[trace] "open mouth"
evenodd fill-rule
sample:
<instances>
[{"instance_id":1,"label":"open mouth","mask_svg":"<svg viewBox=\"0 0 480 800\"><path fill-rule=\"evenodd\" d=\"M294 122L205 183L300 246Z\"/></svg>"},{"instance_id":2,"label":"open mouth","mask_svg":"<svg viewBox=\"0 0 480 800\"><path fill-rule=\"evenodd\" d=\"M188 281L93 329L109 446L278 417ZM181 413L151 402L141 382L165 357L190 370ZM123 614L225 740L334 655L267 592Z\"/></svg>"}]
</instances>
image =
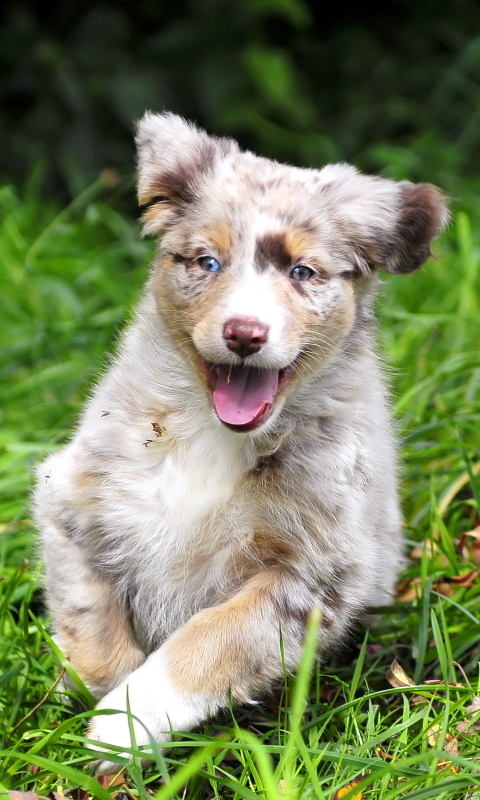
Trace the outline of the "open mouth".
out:
<instances>
[{"instance_id":1,"label":"open mouth","mask_svg":"<svg viewBox=\"0 0 480 800\"><path fill-rule=\"evenodd\" d=\"M275 399L291 377L294 370L294 364L279 370L260 369L242 365L238 366L204 363L212 394L213 404L218 417L222 423L234 430L247 432L260 426L267 420L271 413Z\"/></svg>"}]
</instances>

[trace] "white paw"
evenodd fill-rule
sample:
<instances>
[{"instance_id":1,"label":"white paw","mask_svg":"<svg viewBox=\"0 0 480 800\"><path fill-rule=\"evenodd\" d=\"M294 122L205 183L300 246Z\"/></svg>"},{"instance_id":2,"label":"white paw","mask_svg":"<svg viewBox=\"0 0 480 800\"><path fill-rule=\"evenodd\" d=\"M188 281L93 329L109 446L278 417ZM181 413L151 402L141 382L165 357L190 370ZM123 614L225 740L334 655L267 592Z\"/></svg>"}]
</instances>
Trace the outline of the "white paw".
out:
<instances>
[{"instance_id":1,"label":"white paw","mask_svg":"<svg viewBox=\"0 0 480 800\"><path fill-rule=\"evenodd\" d=\"M162 743L170 741L170 731L187 731L217 710L218 706L214 699L198 694L189 694L179 691L173 684L169 676L165 651L161 648L150 656L144 663L99 702L97 710L112 709L123 713L94 716L87 731L87 738L121 748L141 748L147 756L152 752L151 741ZM103 760L97 766L97 771L104 774L112 774L119 769L118 763ZM133 755L123 750L117 753L124 758L131 759ZM106 748L90 746L100 754L107 752ZM134 743L130 733L131 726L134 734ZM126 712L129 705L131 716Z\"/></svg>"}]
</instances>

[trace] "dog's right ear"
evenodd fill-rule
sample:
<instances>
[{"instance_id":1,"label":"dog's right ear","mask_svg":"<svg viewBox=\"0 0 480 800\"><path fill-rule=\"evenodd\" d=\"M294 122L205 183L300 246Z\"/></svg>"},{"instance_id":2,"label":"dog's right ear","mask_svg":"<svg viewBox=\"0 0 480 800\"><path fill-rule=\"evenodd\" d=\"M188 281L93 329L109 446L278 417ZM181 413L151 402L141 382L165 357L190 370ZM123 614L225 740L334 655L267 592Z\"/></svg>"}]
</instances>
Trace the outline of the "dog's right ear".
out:
<instances>
[{"instance_id":1,"label":"dog's right ear","mask_svg":"<svg viewBox=\"0 0 480 800\"><path fill-rule=\"evenodd\" d=\"M196 198L199 185L215 167L219 160L231 153L238 152L238 146L231 140L211 137L181 117L171 113L156 114L147 111L137 125L136 140L138 155L138 201L145 209L142 219L144 224L143 233L148 234L160 233L175 223L186 209Z\"/></svg>"}]
</instances>

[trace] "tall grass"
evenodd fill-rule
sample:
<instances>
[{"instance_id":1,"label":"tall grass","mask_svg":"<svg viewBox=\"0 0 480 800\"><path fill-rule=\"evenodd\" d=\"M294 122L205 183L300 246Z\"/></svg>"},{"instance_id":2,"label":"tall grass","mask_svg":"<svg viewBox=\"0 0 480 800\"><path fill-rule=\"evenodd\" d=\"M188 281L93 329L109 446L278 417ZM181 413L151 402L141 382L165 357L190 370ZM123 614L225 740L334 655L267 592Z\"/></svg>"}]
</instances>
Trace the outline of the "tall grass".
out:
<instances>
[{"instance_id":1,"label":"tall grass","mask_svg":"<svg viewBox=\"0 0 480 800\"><path fill-rule=\"evenodd\" d=\"M34 182L22 200L8 187L0 188L0 320L1 429L0 434L0 795L14 789L45 794L81 788L98 799L123 791L130 797L187 798L305 799L361 796L383 800L480 797L479 736L474 698L480 692L478 670L480 640L478 558L472 535L459 538L479 524L480 402L480 242L476 215L461 213L436 246L437 257L412 276L385 279L380 298L381 346L388 369L401 444L401 473L407 539L414 558L409 559L398 603L379 611L367 635L359 632L347 652L312 672L314 620L297 680L288 679L265 703L224 714L157 755L154 765L142 774L137 760L119 767L125 786L110 787L95 778L83 735L91 708L86 693L73 696L70 708L61 702L56 682L63 666L50 641L41 599L40 577L29 514L28 493L36 460L68 438L78 412L138 294L154 246L139 239L137 225L116 212L114 198L107 201L101 180L61 211L40 201ZM386 673L396 657L407 674L389 680Z\"/></svg>"}]
</instances>

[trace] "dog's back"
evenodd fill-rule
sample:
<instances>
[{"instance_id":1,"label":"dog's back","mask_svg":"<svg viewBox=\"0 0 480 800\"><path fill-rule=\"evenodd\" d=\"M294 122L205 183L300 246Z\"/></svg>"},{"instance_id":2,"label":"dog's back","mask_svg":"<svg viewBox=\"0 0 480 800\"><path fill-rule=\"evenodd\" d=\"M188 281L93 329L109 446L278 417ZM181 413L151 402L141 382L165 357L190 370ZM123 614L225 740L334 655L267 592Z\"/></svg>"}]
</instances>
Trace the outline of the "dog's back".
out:
<instances>
[{"instance_id":1,"label":"dog's back","mask_svg":"<svg viewBox=\"0 0 480 800\"><path fill-rule=\"evenodd\" d=\"M314 605L322 609L321 647L330 647L368 606L389 601L402 556L393 441L385 401L385 392L372 341L370 308L377 267L398 273L414 270L427 258L431 240L447 219L442 197L434 187L366 177L344 164L313 171L284 166L241 152L231 140L214 140L173 115L146 115L138 128L140 191L146 232L162 234L156 261L133 324L124 337L118 357L95 391L72 443L41 465L36 499L37 517L43 532L49 601L62 647L98 697L115 688L101 706L124 709L127 684L133 710L161 741L169 728L186 729L227 701L229 694L245 700L281 673L280 628L289 669L298 663L306 620ZM128 732L115 717L97 717L91 730L94 737L128 746Z\"/></svg>"}]
</instances>

